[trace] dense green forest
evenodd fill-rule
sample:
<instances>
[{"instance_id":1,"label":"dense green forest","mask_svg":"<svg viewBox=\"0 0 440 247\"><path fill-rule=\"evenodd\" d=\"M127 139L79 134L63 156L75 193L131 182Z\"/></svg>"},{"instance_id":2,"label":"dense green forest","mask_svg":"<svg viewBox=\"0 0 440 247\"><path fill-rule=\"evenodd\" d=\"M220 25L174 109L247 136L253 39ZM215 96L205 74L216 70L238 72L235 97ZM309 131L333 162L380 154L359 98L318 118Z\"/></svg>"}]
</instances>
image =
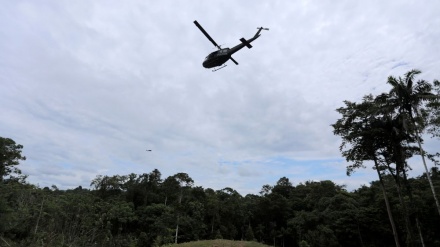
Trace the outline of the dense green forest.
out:
<instances>
[{"instance_id":1,"label":"dense green forest","mask_svg":"<svg viewBox=\"0 0 440 247\"><path fill-rule=\"evenodd\" d=\"M361 168L376 169L378 179L353 191L347 191L343 185L339 185L329 180L304 182L294 186L288 177L281 177L274 185L262 185L259 195L250 194L243 196L230 187L218 190L196 186L189 174L179 173L165 178L157 168L148 173L107 176L99 175L91 181L90 188L79 187L61 191L55 186L42 188L28 183L19 168L20 161L26 159L22 152L23 146L8 138L0 137L0 246L162 246L168 244L210 239L252 240L274 246L440 246L440 209L436 194L440 189L440 170L435 166L419 176L412 178L408 177L411 157L422 156L422 161L437 165L437 154L426 153L423 149L422 132L438 139L440 122L438 98L440 83L413 80L419 71L409 71L403 78L388 78L388 82L392 87L391 91L377 96L366 95L361 102L345 102L345 106L337 109L342 117L332 125L335 134L342 138L340 149L342 155L347 161L347 176Z\"/></svg>"}]
</instances>

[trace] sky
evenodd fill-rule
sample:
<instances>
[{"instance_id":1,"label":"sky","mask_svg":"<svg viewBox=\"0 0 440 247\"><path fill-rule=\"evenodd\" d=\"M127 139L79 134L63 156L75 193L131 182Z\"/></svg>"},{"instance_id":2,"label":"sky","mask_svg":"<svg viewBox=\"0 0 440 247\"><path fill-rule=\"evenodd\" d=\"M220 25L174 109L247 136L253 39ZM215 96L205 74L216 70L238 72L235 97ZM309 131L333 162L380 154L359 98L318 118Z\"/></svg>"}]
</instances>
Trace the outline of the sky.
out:
<instances>
[{"instance_id":1,"label":"sky","mask_svg":"<svg viewBox=\"0 0 440 247\"><path fill-rule=\"evenodd\" d=\"M215 189L230 187L242 194L258 194L264 184L274 185L281 177L287 177L295 185L308 181L330 180L351 190L377 179L375 171L369 167L357 171L351 176L346 176L346 163L339 151L340 137L333 135L331 124L341 117L335 110L346 100L358 102L367 94L378 94L389 91L388 76L398 77L415 68L423 72L416 78L431 81L440 78L440 2L428 0L416 1L329 1L276 1L224 0L215 2L199 0L123 1L110 0L86 1L33 1L2 1L0 13L0 136L9 138L24 146L23 154L28 158L18 166L28 176L28 181L41 187L55 185L62 190L80 186L87 188L97 175L110 175L144 174L158 168L164 178L182 172L187 173L194 181L194 185ZM214 72L201 66L204 58L216 49L194 24L194 20L198 21L216 42L223 47L232 47L240 43L239 38L251 38L260 26L270 28L252 43L253 49L244 48L232 56L240 65L227 62L227 67ZM440 147L439 140L426 137L425 150L437 152ZM424 170L419 159L412 159L413 176L421 175Z\"/></svg>"}]
</instances>

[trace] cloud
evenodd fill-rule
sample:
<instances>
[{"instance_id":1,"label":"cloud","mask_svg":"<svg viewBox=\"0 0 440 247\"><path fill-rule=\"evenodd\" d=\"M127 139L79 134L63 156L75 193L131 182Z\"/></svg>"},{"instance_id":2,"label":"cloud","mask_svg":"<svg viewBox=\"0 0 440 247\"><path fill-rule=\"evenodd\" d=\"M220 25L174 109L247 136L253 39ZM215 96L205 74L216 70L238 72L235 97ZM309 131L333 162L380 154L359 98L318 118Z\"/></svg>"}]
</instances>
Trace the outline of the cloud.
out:
<instances>
[{"instance_id":1,"label":"cloud","mask_svg":"<svg viewBox=\"0 0 440 247\"><path fill-rule=\"evenodd\" d=\"M359 3L346 2L275 1L269 2L223 1L214 5L205 1L187 2L163 1L157 3L140 1L72 2L47 2L36 4L32 1L6 2L0 12L0 110L2 114L1 135L24 145L24 153L29 159L21 166L32 182L45 186L56 185L60 188L86 187L97 174L121 174L150 172L157 167L165 177L185 171L201 186L217 189L231 187L242 193L257 193L263 184L274 184L280 177L287 176L294 181L329 179L352 188L375 179L374 171L366 170L349 177L345 176L345 164L339 153L340 139L332 134L331 126L339 117L335 110L343 105L343 100L359 101L366 93L376 94L389 90L386 79L389 75L398 76L413 68L422 69L422 78L431 81L438 77L439 58L438 51L439 29L438 4L433 2L416 3L412 1L388 2L375 1ZM260 26L271 28L255 41L251 50L246 48L233 55L240 65L229 63L227 67L214 73L201 67L204 57L216 49L192 23L198 21L222 47L231 47L239 43L240 37L251 38ZM426 143L427 150L438 150L437 139Z\"/></svg>"}]
</instances>

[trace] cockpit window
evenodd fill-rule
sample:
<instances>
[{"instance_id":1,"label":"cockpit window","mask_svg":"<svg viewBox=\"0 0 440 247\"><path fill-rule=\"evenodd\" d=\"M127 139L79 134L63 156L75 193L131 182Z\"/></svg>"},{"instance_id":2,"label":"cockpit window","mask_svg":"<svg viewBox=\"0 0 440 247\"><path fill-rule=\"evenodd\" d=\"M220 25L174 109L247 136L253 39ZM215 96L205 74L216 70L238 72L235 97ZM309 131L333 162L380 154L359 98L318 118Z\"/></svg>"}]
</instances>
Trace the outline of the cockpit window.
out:
<instances>
[{"instance_id":1,"label":"cockpit window","mask_svg":"<svg viewBox=\"0 0 440 247\"><path fill-rule=\"evenodd\" d=\"M206 57L205 60L207 60L217 56L221 56L227 54L227 53L229 49L230 48L225 48L227 49L223 49L213 52Z\"/></svg>"}]
</instances>

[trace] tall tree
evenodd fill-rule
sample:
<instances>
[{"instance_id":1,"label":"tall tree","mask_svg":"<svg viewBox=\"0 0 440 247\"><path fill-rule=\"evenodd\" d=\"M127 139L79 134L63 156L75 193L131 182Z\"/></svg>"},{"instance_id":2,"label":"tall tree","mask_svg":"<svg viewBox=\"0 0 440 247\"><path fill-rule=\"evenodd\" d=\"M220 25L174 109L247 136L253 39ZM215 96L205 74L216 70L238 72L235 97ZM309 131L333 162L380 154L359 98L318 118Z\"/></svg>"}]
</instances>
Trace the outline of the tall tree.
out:
<instances>
[{"instance_id":1,"label":"tall tree","mask_svg":"<svg viewBox=\"0 0 440 247\"><path fill-rule=\"evenodd\" d=\"M190 176L186 173L178 173L173 176L173 177L179 184L180 189L179 202L179 207L181 207L183 195L183 192L184 188L192 187L192 186L194 183L193 179L189 177ZM180 215L181 217L180 212L178 212L177 219L176 229L175 234L175 244L177 244L178 240L179 225Z\"/></svg>"},{"instance_id":2,"label":"tall tree","mask_svg":"<svg viewBox=\"0 0 440 247\"><path fill-rule=\"evenodd\" d=\"M377 108L372 95L368 95L363 98L363 102L359 104L347 101L344 102L347 107L342 107L336 110L343 116L336 123L332 125L334 129L334 134L341 136L343 141L340 147L340 151L347 161L354 163L347 166L347 175L350 175L358 168L364 167L364 162L369 160L374 162L374 167L377 172L380 182L390 222L392 228L396 246L400 246L399 239L388 199L382 178L380 160L379 156L385 147L388 140L384 139L385 138L382 119L378 119Z\"/></svg>"},{"instance_id":3,"label":"tall tree","mask_svg":"<svg viewBox=\"0 0 440 247\"><path fill-rule=\"evenodd\" d=\"M432 85L424 80L419 80L415 82L415 76L422 72L418 70L411 70L405 74L405 78L397 78L390 76L387 81L392 87L392 88L389 94L390 98L391 106L395 107L404 120L404 124L405 130L414 134L417 141L425 170L436 204L439 215L440 215L440 206L425 160L425 154L422 147L420 134L426 126L426 122L422 114L419 114L420 111L425 111L426 103L428 101L437 101L439 96L432 94ZM409 121L410 125L405 122Z\"/></svg>"},{"instance_id":4,"label":"tall tree","mask_svg":"<svg viewBox=\"0 0 440 247\"><path fill-rule=\"evenodd\" d=\"M376 115L379 119L378 126L383 130L381 136L385 140L383 149L380 153L381 157L381 162L391 175L395 183L401 209L405 220L406 234L406 241L408 246L412 246L415 240L413 232L413 225L411 218L415 217L415 221L418 223L417 210L414 206L414 200L412 194L412 190L409 182L407 173L410 168L407 162L418 150L414 145L416 138L407 131L408 125L407 118L398 111L394 104L389 102L393 101L388 93L383 93L375 98L374 102L377 106L375 112ZM416 224L419 232L420 240L423 242L420 225ZM404 199L409 197L409 201Z\"/></svg>"},{"instance_id":5,"label":"tall tree","mask_svg":"<svg viewBox=\"0 0 440 247\"><path fill-rule=\"evenodd\" d=\"M103 198L111 196L120 195L122 191L126 190L125 182L128 180L129 176L122 176L118 175L110 176L104 175L106 176L99 175L94 179L93 179L90 185L90 186L94 186L96 190Z\"/></svg>"},{"instance_id":6,"label":"tall tree","mask_svg":"<svg viewBox=\"0 0 440 247\"><path fill-rule=\"evenodd\" d=\"M211 189L206 189L205 192L206 197L205 204L205 215L210 226L210 238L213 239L215 238L215 228L218 230L220 219L220 213L219 215L220 205L219 200L215 191Z\"/></svg>"}]
</instances>

